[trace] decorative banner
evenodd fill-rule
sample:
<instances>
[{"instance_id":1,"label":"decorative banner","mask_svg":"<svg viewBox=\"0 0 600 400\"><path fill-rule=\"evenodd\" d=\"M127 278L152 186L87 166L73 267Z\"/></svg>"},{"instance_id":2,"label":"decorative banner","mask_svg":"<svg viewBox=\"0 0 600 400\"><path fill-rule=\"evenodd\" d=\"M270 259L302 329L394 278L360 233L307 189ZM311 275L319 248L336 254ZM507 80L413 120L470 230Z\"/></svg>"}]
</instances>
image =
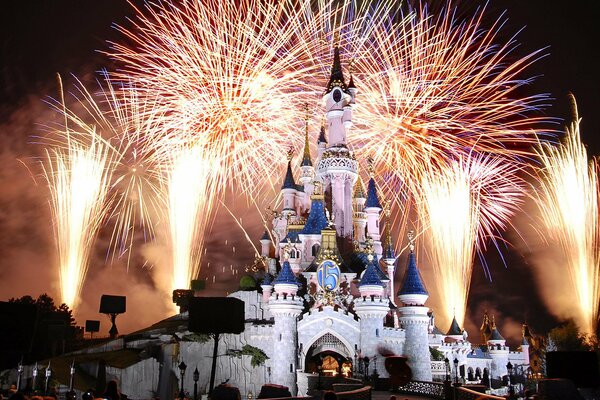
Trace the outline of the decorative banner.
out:
<instances>
[{"instance_id":1,"label":"decorative banner","mask_svg":"<svg viewBox=\"0 0 600 400\"><path fill-rule=\"evenodd\" d=\"M340 270L337 264L333 261L329 260L324 260L320 265L317 270L317 280L319 285L323 290L328 291L332 291L336 290L339 286L340 274Z\"/></svg>"}]
</instances>

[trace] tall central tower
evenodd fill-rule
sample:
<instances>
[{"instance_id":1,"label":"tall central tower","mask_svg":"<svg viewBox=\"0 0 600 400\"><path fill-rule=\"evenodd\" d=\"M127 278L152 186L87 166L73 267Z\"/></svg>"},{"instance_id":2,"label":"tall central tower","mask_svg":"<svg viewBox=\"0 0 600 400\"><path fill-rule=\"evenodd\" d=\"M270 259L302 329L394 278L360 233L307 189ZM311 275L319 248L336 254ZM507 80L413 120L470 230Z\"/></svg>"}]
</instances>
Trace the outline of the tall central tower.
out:
<instances>
[{"instance_id":1,"label":"tall central tower","mask_svg":"<svg viewBox=\"0 0 600 400\"><path fill-rule=\"evenodd\" d=\"M352 108L357 90L354 86L351 78L348 87L345 82L341 65L339 48L337 45L334 50L334 56L331 74L323 99L329 137L329 146L323 151L317 165L317 177L324 185L325 190L331 194L332 202L331 206L337 233L341 237L351 243L353 230L353 188L358 176L358 164L354 156L347 146L347 132L352 126Z\"/></svg>"}]
</instances>

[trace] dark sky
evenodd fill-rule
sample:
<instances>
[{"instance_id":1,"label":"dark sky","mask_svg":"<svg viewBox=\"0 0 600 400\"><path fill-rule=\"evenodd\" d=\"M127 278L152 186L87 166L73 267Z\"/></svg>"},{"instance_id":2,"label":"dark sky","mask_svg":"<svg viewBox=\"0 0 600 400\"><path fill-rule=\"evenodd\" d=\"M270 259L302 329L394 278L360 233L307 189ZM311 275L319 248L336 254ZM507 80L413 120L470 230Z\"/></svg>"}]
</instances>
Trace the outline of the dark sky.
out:
<instances>
[{"instance_id":1,"label":"dark sky","mask_svg":"<svg viewBox=\"0 0 600 400\"><path fill-rule=\"evenodd\" d=\"M40 115L46 107L41 101L46 95L56 95L55 73L67 76L71 73L85 79L93 77L94 72L104 67L114 69L108 59L97 51L107 49L106 40L119 39L119 34L111 27L113 23L127 24L126 18L133 15L133 9L124 0L9 0L3 2L0 14L0 126L1 161L6 165L0 175L0 184L5 188L0 196L0 254L6 254L0 261L0 281L8 282L11 289L0 286L0 298L43 291L44 282L32 283L33 276L14 272L18 263L36 264L36 268L50 268L39 264L48 264L52 247L47 235L50 228L43 196L26 188L34 182L15 178L25 176L22 165L19 161L35 155L40 149L31 150L30 137L37 132ZM520 55L547 46L546 56L529 71L539 77L531 88L531 93L548 92L555 99L545 114L567 120L571 114L567 93L572 92L577 98L582 124L582 136L592 154L600 154L600 140L598 136L600 125L600 85L598 81L600 41L600 3L594 0L491 0L488 9L490 21L505 10L508 22L505 32L512 33L524 27L524 31L518 36ZM531 271L523 261L523 252L507 252L508 269L503 268L494 255L489 255L494 279L492 284L486 281L480 268L475 266L469 313L477 325L482 309L490 307L518 322L527 316L534 328L543 332L556 323L541 301ZM463 0L458 4L467 15L484 2ZM32 244L48 249L32 257L25 248ZM41 229L32 229L31 224L46 225ZM144 283L144 277L134 280Z\"/></svg>"}]
</instances>

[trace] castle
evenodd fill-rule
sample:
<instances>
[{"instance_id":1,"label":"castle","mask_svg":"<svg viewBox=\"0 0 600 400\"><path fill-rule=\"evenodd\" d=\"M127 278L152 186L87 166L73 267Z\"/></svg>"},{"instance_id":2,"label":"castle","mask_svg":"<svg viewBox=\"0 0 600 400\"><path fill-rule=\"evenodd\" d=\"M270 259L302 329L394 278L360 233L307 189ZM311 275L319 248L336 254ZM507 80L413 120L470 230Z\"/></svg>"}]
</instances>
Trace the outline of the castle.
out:
<instances>
[{"instance_id":1,"label":"castle","mask_svg":"<svg viewBox=\"0 0 600 400\"><path fill-rule=\"evenodd\" d=\"M499 379L507 375L507 363L524 372L529 367L529 330L523 329L523 340L519 351L510 351L493 318L484 315L480 344L474 346L454 319L446 335L435 327L433 314L426 305L429 294L419 272L413 236L409 235L408 255L396 255L388 223L381 233L380 222L384 209L372 173L365 189L358 172L358 162L346 143L347 132L352 126L352 111L358 93L351 76L347 85L343 74L339 50L336 46L330 78L323 96L326 121L318 136L318 153L313 161L309 146L309 134L307 125L298 184L295 179L291 155L281 189L282 208L273 213L272 230L261 237L261 267L254 276L260 286L238 291L228 296L244 300L246 329L240 334L222 334L216 365L216 383L227 381L245 393L257 394L264 383L286 385L294 395L306 395L311 379L325 375L365 376L375 374L386 379L385 355L393 354L406 356L414 381L440 381L449 378L480 383L485 377ZM198 335L188 331L186 311L145 329L66 357L88 375L119 380L122 391L132 398L173 398L181 389L192 394L195 381L201 394L208 390L214 341L206 335ZM403 268L402 286L394 288L397 261ZM179 369L183 360L195 372L184 374ZM31 367L26 367L25 376L29 376ZM110 360L122 360L113 365Z\"/></svg>"}]
</instances>

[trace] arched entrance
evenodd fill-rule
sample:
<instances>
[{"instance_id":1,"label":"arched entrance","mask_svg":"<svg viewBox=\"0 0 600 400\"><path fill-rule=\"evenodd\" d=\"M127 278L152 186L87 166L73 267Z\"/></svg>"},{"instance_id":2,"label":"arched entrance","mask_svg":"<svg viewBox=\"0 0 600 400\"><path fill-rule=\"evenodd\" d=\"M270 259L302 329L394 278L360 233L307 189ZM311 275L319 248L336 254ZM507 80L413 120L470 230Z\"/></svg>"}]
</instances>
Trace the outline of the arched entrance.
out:
<instances>
[{"instance_id":1,"label":"arched entrance","mask_svg":"<svg viewBox=\"0 0 600 400\"><path fill-rule=\"evenodd\" d=\"M347 348L341 340L331 333L326 333L311 345L306 354L304 365L304 372L319 374L323 376L344 376L348 377L352 375L352 358L349 356Z\"/></svg>"}]
</instances>

